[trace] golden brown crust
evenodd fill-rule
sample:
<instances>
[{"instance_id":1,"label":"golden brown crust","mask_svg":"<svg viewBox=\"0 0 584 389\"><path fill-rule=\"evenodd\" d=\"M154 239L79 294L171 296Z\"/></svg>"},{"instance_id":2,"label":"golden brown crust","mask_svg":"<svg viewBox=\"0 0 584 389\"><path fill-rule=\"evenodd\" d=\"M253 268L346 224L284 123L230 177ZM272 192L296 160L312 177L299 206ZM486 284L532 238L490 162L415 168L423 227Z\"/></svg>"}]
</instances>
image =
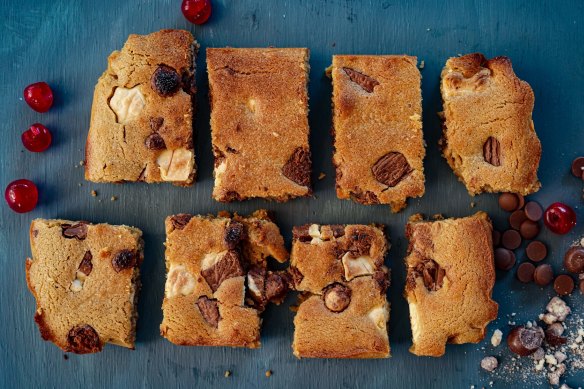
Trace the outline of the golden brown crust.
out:
<instances>
[{"instance_id":1,"label":"golden brown crust","mask_svg":"<svg viewBox=\"0 0 584 389\"><path fill-rule=\"evenodd\" d=\"M211 108L211 120L212 140L215 159L215 185L212 197L223 202L259 197L285 201L291 198L311 195L310 174L310 162L307 93L309 50L304 48L292 49L258 49L208 48L207 55Z\"/></svg>"},{"instance_id":2,"label":"golden brown crust","mask_svg":"<svg viewBox=\"0 0 584 389\"><path fill-rule=\"evenodd\" d=\"M108 60L108 67L96 85L92 108L90 128L86 144L85 178L90 181L105 182L143 181L150 183L167 181L179 185L192 185L196 173L192 136L194 80L195 63L194 58L198 45L189 32L181 30L163 30L147 35L130 35L121 51L112 52ZM168 95L161 95L153 84L153 76L162 65L180 80L179 86ZM151 142L152 136L156 136L157 142Z\"/></svg>"},{"instance_id":3,"label":"golden brown crust","mask_svg":"<svg viewBox=\"0 0 584 389\"><path fill-rule=\"evenodd\" d=\"M538 191L541 185L536 176L541 155L541 144L535 132L532 117L534 98L533 92L528 83L517 78L508 57L497 57L487 60L482 54L476 53L449 59L442 73L441 89L444 108L444 132L442 141L443 155L455 173L466 186L471 195L487 192L513 192L525 195Z\"/></svg>"},{"instance_id":4,"label":"golden brown crust","mask_svg":"<svg viewBox=\"0 0 584 389\"><path fill-rule=\"evenodd\" d=\"M364 204L390 204L393 212L397 212L406 206L406 198L411 197L421 197L424 193L424 183L423 160L425 153L421 119L422 108L421 104L420 73L416 66L417 57L405 56L380 56L334 55L332 68L333 92L333 129L334 135L337 196L343 199L350 198ZM391 153L399 153L405 158L401 164L395 159L380 169L375 167L377 162ZM380 175L392 174L394 179L386 181Z\"/></svg>"},{"instance_id":5,"label":"golden brown crust","mask_svg":"<svg viewBox=\"0 0 584 389\"><path fill-rule=\"evenodd\" d=\"M139 267L143 257L143 244L140 230L124 226L113 226L105 224L88 225L86 236L81 239L64 237L63 230L66 225L74 225L79 222L63 220L52 220L36 219L31 223L30 234L32 257L26 260L26 277L28 286L36 301L35 319L43 339L51 341L65 351L83 353L100 351L103 344L110 343L134 349L135 331L137 316L136 304L139 287ZM85 349L73 343L72 331L79 326L89 326L95 335L95 348ZM119 252L132 252L132 262L128 267L116 270L112 264ZM80 264L86 257L91 252L91 269L87 275L80 275Z\"/></svg>"},{"instance_id":6,"label":"golden brown crust","mask_svg":"<svg viewBox=\"0 0 584 389\"><path fill-rule=\"evenodd\" d=\"M476 343L484 339L486 325L497 317L498 305L491 299L495 278L495 274L492 243L492 224L485 212L479 212L473 216L457 219L447 219L435 221L422 221L420 215L413 215L405 230L409 240L408 255L405 260L408 272L406 283L405 294L409 304L413 341L410 351L416 355L433 356L444 355L446 343ZM441 277L435 276L442 271ZM428 262L434 266L428 267ZM425 273L424 268L430 271Z\"/></svg>"}]
</instances>

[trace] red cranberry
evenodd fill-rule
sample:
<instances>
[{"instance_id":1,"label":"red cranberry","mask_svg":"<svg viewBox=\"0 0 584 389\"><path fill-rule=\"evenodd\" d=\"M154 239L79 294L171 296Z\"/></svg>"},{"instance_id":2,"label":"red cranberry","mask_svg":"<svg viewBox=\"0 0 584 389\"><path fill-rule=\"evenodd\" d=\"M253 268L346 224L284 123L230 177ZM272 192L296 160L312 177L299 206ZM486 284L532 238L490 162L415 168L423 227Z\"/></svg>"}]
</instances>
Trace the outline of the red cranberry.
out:
<instances>
[{"instance_id":1,"label":"red cranberry","mask_svg":"<svg viewBox=\"0 0 584 389\"><path fill-rule=\"evenodd\" d=\"M557 202L550 205L546 210L544 214L544 221L546 226L553 232L557 234L567 234L576 224L576 215L573 209L567 205L559 202Z\"/></svg>"},{"instance_id":2,"label":"red cranberry","mask_svg":"<svg viewBox=\"0 0 584 389\"><path fill-rule=\"evenodd\" d=\"M31 125L29 129L22 133L21 139L26 149L33 152L41 152L46 150L50 146L52 139L52 135L50 131L43 125L39 123L34 123L36 124Z\"/></svg>"},{"instance_id":3,"label":"red cranberry","mask_svg":"<svg viewBox=\"0 0 584 389\"><path fill-rule=\"evenodd\" d=\"M204 24L210 17L212 8L211 4L211 0L183 0L181 8L183 14L186 19L192 23L199 25Z\"/></svg>"},{"instance_id":4,"label":"red cranberry","mask_svg":"<svg viewBox=\"0 0 584 389\"><path fill-rule=\"evenodd\" d=\"M45 82L38 82L27 86L24 90L24 98L28 105L34 110L42 113L48 111L51 107L53 103L53 93L49 85Z\"/></svg>"},{"instance_id":5,"label":"red cranberry","mask_svg":"<svg viewBox=\"0 0 584 389\"><path fill-rule=\"evenodd\" d=\"M38 190L35 184L31 181L24 179L20 179L10 183L7 187L5 193L5 198L10 208L16 212L21 213L25 213L34 209L38 201Z\"/></svg>"}]
</instances>

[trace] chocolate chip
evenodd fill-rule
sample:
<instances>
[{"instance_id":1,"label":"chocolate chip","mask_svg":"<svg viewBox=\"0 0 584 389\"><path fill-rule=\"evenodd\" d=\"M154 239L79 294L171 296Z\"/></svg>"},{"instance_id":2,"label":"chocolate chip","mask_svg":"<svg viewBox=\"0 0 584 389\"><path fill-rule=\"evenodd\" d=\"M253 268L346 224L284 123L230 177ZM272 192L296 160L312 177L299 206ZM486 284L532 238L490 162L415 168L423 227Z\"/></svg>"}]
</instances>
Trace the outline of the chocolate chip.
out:
<instances>
[{"instance_id":1,"label":"chocolate chip","mask_svg":"<svg viewBox=\"0 0 584 389\"><path fill-rule=\"evenodd\" d=\"M98 334L94 328L86 324L84 325L79 325L70 329L67 336L68 347L67 351L73 352L79 354L95 353L101 351L103 346Z\"/></svg>"},{"instance_id":2,"label":"chocolate chip","mask_svg":"<svg viewBox=\"0 0 584 389\"><path fill-rule=\"evenodd\" d=\"M557 322L548 326L545 331L545 338L547 343L552 346L558 346L567 343L567 338L562 336L563 332L564 332L564 328L562 324Z\"/></svg>"},{"instance_id":3,"label":"chocolate chip","mask_svg":"<svg viewBox=\"0 0 584 389\"><path fill-rule=\"evenodd\" d=\"M193 215L189 214L176 214L178 215L173 215L170 220L173 227L176 229L182 230L189 222L193 217Z\"/></svg>"},{"instance_id":4,"label":"chocolate chip","mask_svg":"<svg viewBox=\"0 0 584 389\"><path fill-rule=\"evenodd\" d=\"M248 284L247 286L246 293L251 297L251 301L250 305L254 306L257 310L263 311L267 302L265 294L265 290L266 278L267 272L265 268L258 266L253 265L247 272L247 280Z\"/></svg>"},{"instance_id":5,"label":"chocolate chip","mask_svg":"<svg viewBox=\"0 0 584 389\"><path fill-rule=\"evenodd\" d=\"M519 266L517 270L517 277L520 282L527 283L533 281L535 267L532 263L528 262L524 262L519 265Z\"/></svg>"},{"instance_id":6,"label":"chocolate chip","mask_svg":"<svg viewBox=\"0 0 584 389\"><path fill-rule=\"evenodd\" d=\"M156 133L151 133L145 140L145 145L147 149L152 150L161 150L166 149L166 145L164 140L160 134Z\"/></svg>"},{"instance_id":7,"label":"chocolate chip","mask_svg":"<svg viewBox=\"0 0 584 389\"><path fill-rule=\"evenodd\" d=\"M521 236L525 239L529 240L534 238L538 235L540 231L540 227L538 223L531 220L526 220L521 224L519 232Z\"/></svg>"},{"instance_id":8,"label":"chocolate chip","mask_svg":"<svg viewBox=\"0 0 584 389\"><path fill-rule=\"evenodd\" d=\"M152 132L158 132L159 130L162 126L164 122L164 119L161 117L151 117L149 121L150 127Z\"/></svg>"},{"instance_id":9,"label":"chocolate chip","mask_svg":"<svg viewBox=\"0 0 584 389\"><path fill-rule=\"evenodd\" d=\"M377 181L389 187L394 187L413 171L404 155L399 152L390 152L381 157L372 167L371 170L373 175Z\"/></svg>"},{"instance_id":10,"label":"chocolate chip","mask_svg":"<svg viewBox=\"0 0 584 389\"><path fill-rule=\"evenodd\" d=\"M151 80L151 86L153 90L163 97L167 97L172 95L176 93L179 89L181 85L181 78L177 72L172 68L168 66L164 65L159 65L153 74Z\"/></svg>"},{"instance_id":11,"label":"chocolate chip","mask_svg":"<svg viewBox=\"0 0 584 389\"><path fill-rule=\"evenodd\" d=\"M415 278L422 277L425 286L428 291L436 291L442 288L445 275L445 269L441 267L438 263L431 259L425 259L416 265L413 269L408 275L409 281L411 285L415 285Z\"/></svg>"},{"instance_id":12,"label":"chocolate chip","mask_svg":"<svg viewBox=\"0 0 584 389\"><path fill-rule=\"evenodd\" d=\"M527 356L532 354L542 345L544 338L544 332L542 328L535 326L528 328L523 326L519 326L512 329L507 338L507 343L510 350L515 353L521 356Z\"/></svg>"},{"instance_id":13,"label":"chocolate chip","mask_svg":"<svg viewBox=\"0 0 584 389\"><path fill-rule=\"evenodd\" d=\"M213 292L217 291L222 282L230 278L244 275L244 273L238 252L234 250L230 250L225 253L222 258L217 261L214 265L201 271L201 274L207 283L211 288Z\"/></svg>"},{"instance_id":14,"label":"chocolate chip","mask_svg":"<svg viewBox=\"0 0 584 389\"><path fill-rule=\"evenodd\" d=\"M519 200L517 196L513 193L503 193L499 196L498 200L499 206L504 210L510 212L517 210L519 206Z\"/></svg>"},{"instance_id":15,"label":"chocolate chip","mask_svg":"<svg viewBox=\"0 0 584 389\"><path fill-rule=\"evenodd\" d=\"M571 171L574 176L580 178L584 177L584 157L577 157L577 158L573 160L571 167Z\"/></svg>"},{"instance_id":16,"label":"chocolate chip","mask_svg":"<svg viewBox=\"0 0 584 389\"><path fill-rule=\"evenodd\" d=\"M533 201L529 201L531 202L526 203L524 209L527 218L532 221L536 222L540 220L543 214L543 210L541 206L537 203Z\"/></svg>"},{"instance_id":17,"label":"chocolate chip","mask_svg":"<svg viewBox=\"0 0 584 389\"><path fill-rule=\"evenodd\" d=\"M115 271L119 272L123 270L135 267L137 263L137 257L135 251L125 249L120 251L113 257L112 261L112 265Z\"/></svg>"},{"instance_id":18,"label":"chocolate chip","mask_svg":"<svg viewBox=\"0 0 584 389\"><path fill-rule=\"evenodd\" d=\"M514 230L508 230L503 233L502 238L502 246L510 250L513 250L517 248L521 245L521 238L520 233Z\"/></svg>"},{"instance_id":19,"label":"chocolate chip","mask_svg":"<svg viewBox=\"0 0 584 389\"><path fill-rule=\"evenodd\" d=\"M83 240L87 238L88 226L86 222L80 222L74 225L64 224L61 226L62 230L62 235L66 238L71 239L75 238L78 240Z\"/></svg>"},{"instance_id":20,"label":"chocolate chip","mask_svg":"<svg viewBox=\"0 0 584 389\"><path fill-rule=\"evenodd\" d=\"M379 85L379 82L373 78L355 70L347 67L343 67L344 72L345 72L351 81L359 85L361 88L369 93L373 92L375 86Z\"/></svg>"},{"instance_id":21,"label":"chocolate chip","mask_svg":"<svg viewBox=\"0 0 584 389\"><path fill-rule=\"evenodd\" d=\"M527 245L526 250L526 254L529 259L535 262L539 262L543 260L547 255L547 248L543 242L539 241L532 241Z\"/></svg>"},{"instance_id":22,"label":"chocolate chip","mask_svg":"<svg viewBox=\"0 0 584 389\"><path fill-rule=\"evenodd\" d=\"M304 148L300 147L296 149L282 168L282 174L287 178L301 186L310 186L310 178L311 166L310 151Z\"/></svg>"},{"instance_id":23,"label":"chocolate chip","mask_svg":"<svg viewBox=\"0 0 584 389\"><path fill-rule=\"evenodd\" d=\"M488 163L494 166L501 166L501 155L500 144L498 140L493 137L489 137L483 146L483 152L484 160Z\"/></svg>"},{"instance_id":24,"label":"chocolate chip","mask_svg":"<svg viewBox=\"0 0 584 389\"><path fill-rule=\"evenodd\" d=\"M370 255L370 251L373 238L371 234L367 231L357 229L353 230L348 238L348 243L349 245L347 250L352 257L366 256Z\"/></svg>"},{"instance_id":25,"label":"chocolate chip","mask_svg":"<svg viewBox=\"0 0 584 389\"><path fill-rule=\"evenodd\" d=\"M243 224L235 221L231 221L225 228L224 233L224 242L228 248L228 249L232 250L236 248L244 237L245 233Z\"/></svg>"},{"instance_id":26,"label":"chocolate chip","mask_svg":"<svg viewBox=\"0 0 584 389\"><path fill-rule=\"evenodd\" d=\"M205 321L211 326L217 328L221 317L219 312L218 303L216 299L210 299L206 296L200 296L196 302L198 308Z\"/></svg>"},{"instance_id":27,"label":"chocolate chip","mask_svg":"<svg viewBox=\"0 0 584 389\"><path fill-rule=\"evenodd\" d=\"M293 239L302 242L309 242L313 239L312 238L309 234L309 229L310 225L306 224L307 225L298 226L294 226L293 229Z\"/></svg>"},{"instance_id":28,"label":"chocolate chip","mask_svg":"<svg viewBox=\"0 0 584 389\"><path fill-rule=\"evenodd\" d=\"M556 277L554 281L554 289L558 295L567 295L571 294L575 286L573 278L570 275L563 274Z\"/></svg>"},{"instance_id":29,"label":"chocolate chip","mask_svg":"<svg viewBox=\"0 0 584 389\"><path fill-rule=\"evenodd\" d=\"M292 282L291 277L288 273L283 271L277 272L269 272L266 278L265 289L266 298L268 301L277 302L283 300L290 289L289 285Z\"/></svg>"},{"instance_id":30,"label":"chocolate chip","mask_svg":"<svg viewBox=\"0 0 584 389\"><path fill-rule=\"evenodd\" d=\"M543 264L537 266L534 273L534 280L537 285L542 286L546 286L552 282L554 275L552 267L548 264Z\"/></svg>"},{"instance_id":31,"label":"chocolate chip","mask_svg":"<svg viewBox=\"0 0 584 389\"><path fill-rule=\"evenodd\" d=\"M518 209L523 209L525 204L525 200L524 196L518 193L515 193L515 197L516 195L519 201Z\"/></svg>"},{"instance_id":32,"label":"chocolate chip","mask_svg":"<svg viewBox=\"0 0 584 389\"><path fill-rule=\"evenodd\" d=\"M495 230L492 231L492 236L493 246L496 247L500 245L501 241L501 234L499 231Z\"/></svg>"},{"instance_id":33,"label":"chocolate chip","mask_svg":"<svg viewBox=\"0 0 584 389\"><path fill-rule=\"evenodd\" d=\"M335 283L326 287L323 292L323 298L325 306L331 311L338 313L344 311L349 305L351 301L351 289L339 283Z\"/></svg>"},{"instance_id":34,"label":"chocolate chip","mask_svg":"<svg viewBox=\"0 0 584 389\"><path fill-rule=\"evenodd\" d=\"M89 276L92 271L93 267L92 262L92 255L90 251L86 251L82 260L79 265L78 270L86 276Z\"/></svg>"},{"instance_id":35,"label":"chocolate chip","mask_svg":"<svg viewBox=\"0 0 584 389\"><path fill-rule=\"evenodd\" d=\"M565 268L570 272L576 274L584 273L584 247L580 246L572 246L565 254L563 263Z\"/></svg>"},{"instance_id":36,"label":"chocolate chip","mask_svg":"<svg viewBox=\"0 0 584 389\"><path fill-rule=\"evenodd\" d=\"M512 228L516 230L520 230L521 225L527 218L524 211L522 210L515 210L509 217L509 223L511 227Z\"/></svg>"},{"instance_id":37,"label":"chocolate chip","mask_svg":"<svg viewBox=\"0 0 584 389\"><path fill-rule=\"evenodd\" d=\"M505 248L497 248L494 252L495 265L497 269L506 271L511 269L515 265L516 259L515 255L512 251Z\"/></svg>"}]
</instances>

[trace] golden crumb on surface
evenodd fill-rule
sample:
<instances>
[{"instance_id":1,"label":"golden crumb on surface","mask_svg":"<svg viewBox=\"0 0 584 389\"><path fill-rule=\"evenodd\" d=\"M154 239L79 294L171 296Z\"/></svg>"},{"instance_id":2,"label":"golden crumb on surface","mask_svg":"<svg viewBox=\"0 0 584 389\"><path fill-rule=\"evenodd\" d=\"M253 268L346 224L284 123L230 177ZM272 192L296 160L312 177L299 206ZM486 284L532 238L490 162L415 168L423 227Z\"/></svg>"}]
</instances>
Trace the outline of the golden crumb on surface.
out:
<instances>
[{"instance_id":1,"label":"golden crumb on surface","mask_svg":"<svg viewBox=\"0 0 584 389\"><path fill-rule=\"evenodd\" d=\"M321 180L325 178L326 176L327 175L323 172L321 172L318 177L319 180Z\"/></svg>"},{"instance_id":2,"label":"golden crumb on surface","mask_svg":"<svg viewBox=\"0 0 584 389\"><path fill-rule=\"evenodd\" d=\"M84 166L85 165L85 161L83 160L82 159L79 163L80 166Z\"/></svg>"},{"instance_id":3,"label":"golden crumb on surface","mask_svg":"<svg viewBox=\"0 0 584 389\"><path fill-rule=\"evenodd\" d=\"M226 370L224 374L224 375L226 378L231 376L231 372L230 370Z\"/></svg>"},{"instance_id":4,"label":"golden crumb on surface","mask_svg":"<svg viewBox=\"0 0 584 389\"><path fill-rule=\"evenodd\" d=\"M267 376L265 377L270 377L272 375L272 371L271 370L267 370L265 374Z\"/></svg>"},{"instance_id":5,"label":"golden crumb on surface","mask_svg":"<svg viewBox=\"0 0 584 389\"><path fill-rule=\"evenodd\" d=\"M117 200L117 196L112 196L111 199L111 201L116 201Z\"/></svg>"},{"instance_id":6,"label":"golden crumb on surface","mask_svg":"<svg viewBox=\"0 0 584 389\"><path fill-rule=\"evenodd\" d=\"M425 65L425 61L423 60L421 60L418 67L420 68L418 69L424 69Z\"/></svg>"},{"instance_id":7,"label":"golden crumb on surface","mask_svg":"<svg viewBox=\"0 0 584 389\"><path fill-rule=\"evenodd\" d=\"M477 205L476 204L475 202L471 202L470 205L471 208L473 208Z\"/></svg>"},{"instance_id":8,"label":"golden crumb on surface","mask_svg":"<svg viewBox=\"0 0 584 389\"><path fill-rule=\"evenodd\" d=\"M93 190L90 192L91 196L96 197L97 196L97 192L94 190Z\"/></svg>"}]
</instances>

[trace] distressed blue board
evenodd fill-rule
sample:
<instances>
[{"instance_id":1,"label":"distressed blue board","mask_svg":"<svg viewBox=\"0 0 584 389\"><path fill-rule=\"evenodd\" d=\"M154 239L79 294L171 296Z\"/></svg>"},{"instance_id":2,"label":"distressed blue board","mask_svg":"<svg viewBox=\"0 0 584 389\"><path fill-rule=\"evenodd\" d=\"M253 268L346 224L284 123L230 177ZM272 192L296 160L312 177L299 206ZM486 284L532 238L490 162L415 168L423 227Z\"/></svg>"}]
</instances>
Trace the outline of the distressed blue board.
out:
<instances>
[{"instance_id":1,"label":"distressed blue board","mask_svg":"<svg viewBox=\"0 0 584 389\"><path fill-rule=\"evenodd\" d=\"M440 155L437 145L441 130L435 112L440 110L439 73L447 57L479 50L489 56L508 55L518 75L530 83L536 95L534 122L544 148L539 175L544 187L533 198L545 205L558 200L573 205L583 223L582 182L569 175L569 164L575 156L584 154L582 114L584 110L584 3L580 1L415 1L283 0L215 1L211 21L202 27L190 25L179 12L180 0L117 0L113 1L65 0L0 0L0 130L0 185L3 189L12 179L29 178L38 183L41 193L40 205L30 214L19 215L0 204L0 386L5 387L232 387L322 387L447 388L481 386L548 387L544 379L528 384L512 377L510 383L482 372L478 365L483 356L495 353L505 364L511 357L503 346L493 351L487 340L479 345L448 346L446 355L438 359L416 357L409 353L410 335L407 305L402 296L405 274L403 259L407 245L403 228L409 215L418 212L462 216L481 210L487 211L502 229L507 215L497 207L495 194L470 198ZM78 162L83 159L93 88L110 52L121 47L129 33L147 33L164 28L189 28L203 47L299 46L311 48L310 119L315 176L324 171L327 177L315 183L315 199L298 199L285 204L257 201L222 205L211 200L212 167L204 49L198 60L199 108L196 123L196 147L200 178L193 188L141 184L99 185L85 182ZM164 283L164 216L177 212L212 213L225 209L247 214L261 206L273 211L289 245L292 226L313 221L323 223L386 223L393 245L386 262L394 269L389 297L392 305L390 335L393 357L388 360L296 360L291 351L293 313L288 308L296 299L291 295L282 306L269 308L264 314L263 347L259 350L176 347L158 336ZM34 217L79 219L134 225L144 230L146 245L136 351L108 345L99 355L63 357L62 351L42 340L33 321L34 302L25 285L24 260L29 253L28 226ZM393 216L385 206L365 206L335 199L330 131L330 82L322 75L335 53L412 54L425 61L423 80L424 135L428 146L426 161L426 196L411 202L407 210ZM554 291L518 283L511 272L499 274L494 296L500 304L500 319L489 326L489 336L496 327L507 331L508 314L515 312L517 323L536 318ZM56 93L55 107L47 114L36 114L20 98L25 85L42 80L49 82ZM54 132L55 144L43 154L30 153L22 149L20 133L31 124L40 121ZM560 237L544 231L540 237L550 246L549 262L560 272L562 254L571 241L584 232L580 224L569 236ZM575 311L582 311L584 297L577 293L568 299ZM567 382L575 387L584 381L584 374L567 376ZM229 379L222 376L227 369L234 372ZM264 377L267 369L274 371L270 378ZM99 193L97 198L89 196L92 189Z\"/></svg>"}]
</instances>

